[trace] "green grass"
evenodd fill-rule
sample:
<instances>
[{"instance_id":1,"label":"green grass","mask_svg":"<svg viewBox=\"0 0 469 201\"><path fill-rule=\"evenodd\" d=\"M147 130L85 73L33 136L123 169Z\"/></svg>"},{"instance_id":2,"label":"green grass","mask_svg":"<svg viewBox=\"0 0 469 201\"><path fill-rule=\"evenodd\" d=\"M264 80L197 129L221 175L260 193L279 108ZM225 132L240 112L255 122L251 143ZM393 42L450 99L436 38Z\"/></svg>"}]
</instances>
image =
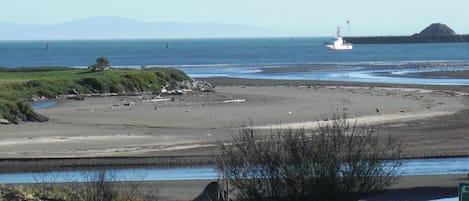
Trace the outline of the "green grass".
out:
<instances>
[{"instance_id":1,"label":"green grass","mask_svg":"<svg viewBox=\"0 0 469 201\"><path fill-rule=\"evenodd\" d=\"M80 92L81 94L96 93L122 93L122 94L134 92L159 91L164 83L172 83L190 79L187 75L177 69L163 68L152 68L144 70L130 69L114 69L103 72L92 72L86 69L59 67L36 67L34 68L0 68L0 115L9 121L16 122L23 120L27 120L32 111L29 104L24 104L33 97L38 97L55 98L56 96L68 94L73 90Z\"/></svg>"},{"instance_id":2,"label":"green grass","mask_svg":"<svg viewBox=\"0 0 469 201\"><path fill-rule=\"evenodd\" d=\"M68 79L76 79L90 77L96 77L109 76L122 75L128 73L134 73L140 71L135 69L114 69L110 71L104 72L91 72L87 69L83 68L77 68L55 67L37 67L33 68L0 68L0 80L22 80L55 79L59 78Z\"/></svg>"}]
</instances>

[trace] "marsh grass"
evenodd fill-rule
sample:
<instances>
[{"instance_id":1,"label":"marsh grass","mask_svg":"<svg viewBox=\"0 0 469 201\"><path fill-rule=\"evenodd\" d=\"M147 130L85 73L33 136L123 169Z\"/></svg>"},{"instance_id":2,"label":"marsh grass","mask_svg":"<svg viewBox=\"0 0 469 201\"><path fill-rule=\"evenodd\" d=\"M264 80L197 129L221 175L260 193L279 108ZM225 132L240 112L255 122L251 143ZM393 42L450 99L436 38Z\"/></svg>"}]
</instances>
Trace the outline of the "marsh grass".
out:
<instances>
[{"instance_id":1,"label":"marsh grass","mask_svg":"<svg viewBox=\"0 0 469 201\"><path fill-rule=\"evenodd\" d=\"M140 181L118 182L119 175L118 175L111 171L102 170L100 171L92 171L83 173L86 180L85 182L74 182L72 178L69 182L62 183L48 182L41 182L40 178L33 184L0 185L0 200L43 200L66 201L154 201L159 200L158 191L158 187L155 185L144 184L142 177Z\"/></svg>"}]
</instances>

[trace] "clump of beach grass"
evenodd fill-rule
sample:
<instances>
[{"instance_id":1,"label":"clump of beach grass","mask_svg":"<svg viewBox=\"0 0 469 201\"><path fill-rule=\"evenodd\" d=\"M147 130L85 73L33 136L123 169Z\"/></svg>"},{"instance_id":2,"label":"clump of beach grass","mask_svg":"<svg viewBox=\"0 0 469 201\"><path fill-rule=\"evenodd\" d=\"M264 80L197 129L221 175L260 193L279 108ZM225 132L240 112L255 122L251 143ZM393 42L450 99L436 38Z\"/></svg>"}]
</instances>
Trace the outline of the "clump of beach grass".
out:
<instances>
[{"instance_id":1,"label":"clump of beach grass","mask_svg":"<svg viewBox=\"0 0 469 201\"><path fill-rule=\"evenodd\" d=\"M28 102L34 98L51 99L61 95L66 95L72 93L86 94L95 93L109 93L128 94L138 92L150 92L159 91L164 84L174 84L179 81L189 80L190 78L183 72L179 70L170 68L151 68L143 70L125 68L99 72L94 72L87 69L79 68L53 67L41 67L25 68L19 67L17 68L0 68L0 117L14 123L25 121L35 121L37 115L32 109Z\"/></svg>"}]
</instances>

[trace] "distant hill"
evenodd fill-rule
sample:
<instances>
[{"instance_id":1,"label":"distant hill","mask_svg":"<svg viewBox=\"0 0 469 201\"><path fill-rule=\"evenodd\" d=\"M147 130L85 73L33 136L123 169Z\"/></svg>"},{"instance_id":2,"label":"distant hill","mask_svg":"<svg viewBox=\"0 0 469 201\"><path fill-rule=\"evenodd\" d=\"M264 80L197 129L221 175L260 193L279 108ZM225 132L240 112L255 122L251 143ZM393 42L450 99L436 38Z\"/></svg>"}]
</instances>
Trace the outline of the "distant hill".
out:
<instances>
[{"instance_id":1,"label":"distant hill","mask_svg":"<svg viewBox=\"0 0 469 201\"><path fill-rule=\"evenodd\" d=\"M201 23L156 23L139 21L126 18L114 17L92 17L54 25L39 25L0 23L0 40L35 40L72 39L124 39L147 38L201 38L224 37L255 37L278 36L284 36L288 35L288 31L282 30L274 30L242 25Z\"/></svg>"}]
</instances>

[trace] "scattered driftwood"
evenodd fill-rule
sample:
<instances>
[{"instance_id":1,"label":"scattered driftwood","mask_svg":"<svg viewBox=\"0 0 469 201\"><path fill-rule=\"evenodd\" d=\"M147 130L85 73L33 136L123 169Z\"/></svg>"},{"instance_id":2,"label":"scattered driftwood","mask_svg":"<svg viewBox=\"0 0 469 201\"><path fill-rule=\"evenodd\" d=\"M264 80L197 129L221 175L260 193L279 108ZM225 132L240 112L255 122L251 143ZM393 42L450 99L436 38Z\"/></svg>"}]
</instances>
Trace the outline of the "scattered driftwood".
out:
<instances>
[{"instance_id":1,"label":"scattered driftwood","mask_svg":"<svg viewBox=\"0 0 469 201\"><path fill-rule=\"evenodd\" d=\"M84 100L85 99L84 96L70 96L68 97L67 98L67 99L76 100Z\"/></svg>"},{"instance_id":2,"label":"scattered driftwood","mask_svg":"<svg viewBox=\"0 0 469 201\"><path fill-rule=\"evenodd\" d=\"M156 98L158 99L153 99L141 101L144 103L147 102L164 102L169 101L172 99L170 98Z\"/></svg>"},{"instance_id":3,"label":"scattered driftwood","mask_svg":"<svg viewBox=\"0 0 469 201\"><path fill-rule=\"evenodd\" d=\"M179 83L178 82L179 87L183 89L187 89L196 90L204 92L213 92L215 87L211 84L205 81L193 80L189 80L191 81L183 81Z\"/></svg>"},{"instance_id":4,"label":"scattered driftwood","mask_svg":"<svg viewBox=\"0 0 469 201\"><path fill-rule=\"evenodd\" d=\"M10 124L10 122L6 119L1 118L0 120L0 124Z\"/></svg>"},{"instance_id":5,"label":"scattered driftwood","mask_svg":"<svg viewBox=\"0 0 469 201\"><path fill-rule=\"evenodd\" d=\"M182 95L186 93L185 91L181 90L177 89L179 90L168 90L165 88L164 87L161 91L162 94L175 95Z\"/></svg>"},{"instance_id":6,"label":"scattered driftwood","mask_svg":"<svg viewBox=\"0 0 469 201\"><path fill-rule=\"evenodd\" d=\"M238 103L245 102L248 100L244 99L235 99L231 100L227 100L221 102L223 103Z\"/></svg>"}]
</instances>

